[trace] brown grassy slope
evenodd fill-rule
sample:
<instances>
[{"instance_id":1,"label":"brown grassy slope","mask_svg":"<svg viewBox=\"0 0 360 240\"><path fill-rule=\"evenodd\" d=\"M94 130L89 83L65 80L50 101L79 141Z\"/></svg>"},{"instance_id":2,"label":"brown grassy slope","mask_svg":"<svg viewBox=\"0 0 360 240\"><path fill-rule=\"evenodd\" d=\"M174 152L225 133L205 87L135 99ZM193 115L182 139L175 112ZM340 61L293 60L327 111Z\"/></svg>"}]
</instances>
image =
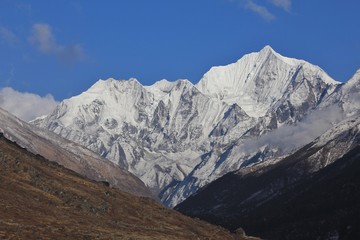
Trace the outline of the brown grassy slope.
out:
<instances>
[{"instance_id":1,"label":"brown grassy slope","mask_svg":"<svg viewBox=\"0 0 360 240\"><path fill-rule=\"evenodd\" d=\"M38 155L33 154L0 136L0 239L233 239L235 237L225 230L207 223L184 216L174 210L168 209L147 198L134 196L109 187L104 183L96 182L85 178L80 175L57 164L49 161Z\"/></svg>"}]
</instances>

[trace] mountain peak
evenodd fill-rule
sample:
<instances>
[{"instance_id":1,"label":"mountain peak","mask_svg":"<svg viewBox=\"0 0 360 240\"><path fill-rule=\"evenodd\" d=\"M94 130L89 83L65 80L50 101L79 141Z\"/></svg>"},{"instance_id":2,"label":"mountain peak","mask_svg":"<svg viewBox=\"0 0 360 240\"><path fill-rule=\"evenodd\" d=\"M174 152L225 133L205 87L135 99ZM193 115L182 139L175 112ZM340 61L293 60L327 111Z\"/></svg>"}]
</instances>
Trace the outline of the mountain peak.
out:
<instances>
[{"instance_id":1,"label":"mountain peak","mask_svg":"<svg viewBox=\"0 0 360 240\"><path fill-rule=\"evenodd\" d=\"M321 81L327 85L336 85L338 83L332 79L320 68L305 61L292 58L285 57L276 52L267 44L260 52L251 53L246 55L234 63L224 66L213 67L208 71L196 86L204 94L223 101L229 104L237 103L249 116L256 117L264 116L273 104L280 99L287 92L292 93L294 89L292 83L294 79L299 78L297 82L302 83L304 77L311 82L315 86ZM303 78L298 75L300 69L303 74Z\"/></svg>"},{"instance_id":2,"label":"mountain peak","mask_svg":"<svg viewBox=\"0 0 360 240\"><path fill-rule=\"evenodd\" d=\"M131 82L139 84L141 83L135 78L128 78L130 79L126 81Z\"/></svg>"},{"instance_id":3,"label":"mountain peak","mask_svg":"<svg viewBox=\"0 0 360 240\"><path fill-rule=\"evenodd\" d=\"M113 78L109 78L104 80L102 79L100 79L91 86L86 92L91 93L101 93L115 86L123 85L128 86L142 86L140 82L135 78L131 78L127 80L117 80Z\"/></svg>"},{"instance_id":4,"label":"mountain peak","mask_svg":"<svg viewBox=\"0 0 360 240\"><path fill-rule=\"evenodd\" d=\"M271 55L282 61L287 64L291 66L298 66L296 65L307 63L303 60L298 60L300 59L286 57L280 54L273 49L270 45L266 45L265 47L258 52L256 53L259 57L259 59L265 58L270 55Z\"/></svg>"},{"instance_id":5,"label":"mountain peak","mask_svg":"<svg viewBox=\"0 0 360 240\"><path fill-rule=\"evenodd\" d=\"M189 80L185 79L181 79L174 81L169 81L165 79L161 79L163 80L158 81L153 84L149 86L145 86L145 89L154 94L155 98L159 99L165 95L169 93L175 88L177 87L177 88L189 86L194 86Z\"/></svg>"},{"instance_id":6,"label":"mountain peak","mask_svg":"<svg viewBox=\"0 0 360 240\"><path fill-rule=\"evenodd\" d=\"M355 74L344 84L343 89L344 92L347 92L348 95L350 91L358 94L349 94L356 97L354 98L352 98L350 102L351 102L356 105L359 103L360 99L358 92L359 92L360 86L360 69L358 70L357 70Z\"/></svg>"},{"instance_id":7,"label":"mountain peak","mask_svg":"<svg viewBox=\"0 0 360 240\"><path fill-rule=\"evenodd\" d=\"M260 53L263 52L270 53L268 52L275 53L276 53L273 48L269 45L266 45L262 50L261 48Z\"/></svg>"}]
</instances>

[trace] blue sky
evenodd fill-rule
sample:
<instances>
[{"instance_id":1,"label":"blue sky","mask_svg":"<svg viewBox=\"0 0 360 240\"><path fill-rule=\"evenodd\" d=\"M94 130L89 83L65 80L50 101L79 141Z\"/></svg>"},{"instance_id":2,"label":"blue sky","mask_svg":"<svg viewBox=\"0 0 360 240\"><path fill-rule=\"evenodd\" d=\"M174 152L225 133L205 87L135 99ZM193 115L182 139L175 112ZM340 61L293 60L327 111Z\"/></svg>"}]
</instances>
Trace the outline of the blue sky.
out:
<instances>
[{"instance_id":1,"label":"blue sky","mask_svg":"<svg viewBox=\"0 0 360 240\"><path fill-rule=\"evenodd\" d=\"M10 0L0 0L0 90L0 107L6 101L11 101L10 106L15 106L16 99L22 99L22 94L26 92L34 94L36 99L43 100L48 104L76 95L84 91L100 78L105 79L109 77L124 79L135 77L146 86L164 78L170 80L185 78L196 83L210 67L216 65L224 65L234 62L245 54L260 50L266 45L270 45L282 55L306 60L321 67L336 80L347 81L360 66L360 21L358 15L360 4L358 0L339 1L281 0L186 0L179 1L161 0L114 0L54 1L42 0L32 1Z\"/></svg>"}]
</instances>

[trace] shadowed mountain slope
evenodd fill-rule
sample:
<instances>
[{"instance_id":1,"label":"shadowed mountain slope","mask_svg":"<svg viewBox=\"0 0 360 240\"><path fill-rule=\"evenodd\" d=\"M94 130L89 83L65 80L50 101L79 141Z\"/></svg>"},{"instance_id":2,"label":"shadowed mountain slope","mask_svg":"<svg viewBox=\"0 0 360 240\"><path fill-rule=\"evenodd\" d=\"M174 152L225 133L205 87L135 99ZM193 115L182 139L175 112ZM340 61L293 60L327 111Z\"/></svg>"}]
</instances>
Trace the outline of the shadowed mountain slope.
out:
<instances>
[{"instance_id":1,"label":"shadowed mountain slope","mask_svg":"<svg viewBox=\"0 0 360 240\"><path fill-rule=\"evenodd\" d=\"M360 235L360 146L359 117L344 122L330 130L312 143L304 147L292 155L272 165L257 165L228 174L205 187L182 203L178 205L175 209L190 216L197 217L223 226L231 230L241 227L250 234L260 236L269 239L359 239Z\"/></svg>"}]
</instances>

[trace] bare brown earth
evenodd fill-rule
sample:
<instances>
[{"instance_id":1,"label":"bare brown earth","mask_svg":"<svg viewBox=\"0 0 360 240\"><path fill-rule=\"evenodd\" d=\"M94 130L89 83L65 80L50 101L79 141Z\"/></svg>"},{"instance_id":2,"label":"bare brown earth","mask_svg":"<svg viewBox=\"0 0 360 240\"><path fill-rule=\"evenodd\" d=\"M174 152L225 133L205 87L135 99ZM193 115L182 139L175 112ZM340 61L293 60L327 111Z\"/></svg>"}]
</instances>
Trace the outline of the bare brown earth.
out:
<instances>
[{"instance_id":1,"label":"bare brown earth","mask_svg":"<svg viewBox=\"0 0 360 240\"><path fill-rule=\"evenodd\" d=\"M105 182L95 182L42 157L31 153L6 139L0 134L0 239L248 239L230 234L227 230L196 219L189 218L173 210L165 208L149 198L134 196L111 187Z\"/></svg>"}]
</instances>

